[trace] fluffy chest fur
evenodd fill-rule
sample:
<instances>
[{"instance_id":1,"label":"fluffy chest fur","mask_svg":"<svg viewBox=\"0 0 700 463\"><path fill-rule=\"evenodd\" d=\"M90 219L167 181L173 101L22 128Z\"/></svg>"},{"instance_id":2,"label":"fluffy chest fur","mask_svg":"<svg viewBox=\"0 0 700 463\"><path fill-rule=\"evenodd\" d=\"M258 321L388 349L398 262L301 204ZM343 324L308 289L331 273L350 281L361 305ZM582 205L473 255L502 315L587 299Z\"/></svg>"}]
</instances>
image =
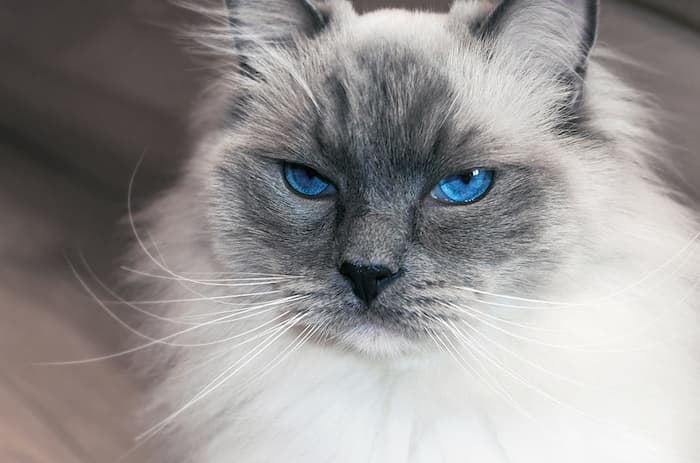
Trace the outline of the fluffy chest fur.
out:
<instances>
[{"instance_id":1,"label":"fluffy chest fur","mask_svg":"<svg viewBox=\"0 0 700 463\"><path fill-rule=\"evenodd\" d=\"M184 415L184 439L204 442L193 461L220 462L314 461L321 462L563 462L690 462L696 453L679 454L677 449L689 445L698 422L692 410L699 405L693 386L682 383L695 362L685 357L682 347L638 345L646 336L590 344L590 348L564 341L558 347L537 348L485 330L486 336L471 349L456 346L451 353L430 354L420 359L390 366L307 344L279 365L275 359L299 337L291 336L262 354L233 380L209 395ZM202 376L178 384L191 392L203 390ZM229 354L212 371L225 370L240 360ZM579 326L578 334L587 339L593 338ZM261 371L267 372L263 378L252 379ZM195 357L190 366L202 361Z\"/></svg>"}]
</instances>

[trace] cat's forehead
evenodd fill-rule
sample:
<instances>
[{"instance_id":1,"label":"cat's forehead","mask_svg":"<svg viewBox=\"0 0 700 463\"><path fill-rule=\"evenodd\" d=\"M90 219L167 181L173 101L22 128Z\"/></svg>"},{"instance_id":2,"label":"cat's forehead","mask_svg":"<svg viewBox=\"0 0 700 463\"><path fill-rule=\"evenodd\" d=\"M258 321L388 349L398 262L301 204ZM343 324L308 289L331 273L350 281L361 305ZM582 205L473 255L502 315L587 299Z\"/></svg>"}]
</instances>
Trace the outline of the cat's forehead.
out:
<instances>
[{"instance_id":1,"label":"cat's forehead","mask_svg":"<svg viewBox=\"0 0 700 463\"><path fill-rule=\"evenodd\" d=\"M315 121L314 133L339 156L364 159L370 153L385 160L396 160L396 165L449 163L451 159L441 159L452 154L464 157L465 150L454 152L459 145L463 148L468 141L493 139L495 135L506 139L509 130L531 119L518 106L523 99L518 83L511 77L500 73L496 76L486 75L497 72L487 66L478 47L471 49L450 30L447 15L388 10L358 17L349 34L341 34L328 44L322 68L309 73L313 90L321 103L321 109ZM465 154L475 154L473 145Z\"/></svg>"},{"instance_id":2,"label":"cat's forehead","mask_svg":"<svg viewBox=\"0 0 700 463\"><path fill-rule=\"evenodd\" d=\"M544 106L528 96L534 94L507 67L490 63L479 44L460 40L446 15L387 10L351 18L346 26L313 42L290 67L296 66L299 72L275 72L262 82L256 113L249 120L254 137L266 145L259 150L318 168L323 172L346 171L352 166L373 162L374 171L382 178L402 170L443 169L443 172L479 166L483 163L521 163L521 158L539 152L539 138L533 129ZM515 143L520 149L499 149ZM274 100L281 103L270 107L267 102Z\"/></svg>"},{"instance_id":3,"label":"cat's forehead","mask_svg":"<svg viewBox=\"0 0 700 463\"><path fill-rule=\"evenodd\" d=\"M456 97L452 81L440 66L407 44L393 40L379 40L372 43L362 43L347 51L342 59L342 65L332 68L320 83L322 107L316 122L315 132L324 151L320 154L336 164L367 161L368 156L375 157L378 167L394 169L400 166L416 168L429 162L439 152L438 146L451 131L449 127L449 113Z\"/></svg>"}]
</instances>

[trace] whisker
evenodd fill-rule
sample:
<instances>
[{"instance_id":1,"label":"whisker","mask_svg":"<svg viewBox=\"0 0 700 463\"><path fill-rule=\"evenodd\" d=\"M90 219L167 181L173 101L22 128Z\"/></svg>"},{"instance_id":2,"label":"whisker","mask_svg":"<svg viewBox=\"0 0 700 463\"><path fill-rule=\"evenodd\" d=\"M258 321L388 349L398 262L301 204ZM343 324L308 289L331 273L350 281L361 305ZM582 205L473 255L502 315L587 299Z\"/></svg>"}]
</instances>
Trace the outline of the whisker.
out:
<instances>
[{"instance_id":1,"label":"whisker","mask_svg":"<svg viewBox=\"0 0 700 463\"><path fill-rule=\"evenodd\" d=\"M570 333L570 330L566 330L541 327L523 324L516 322L481 311L474 307L465 305L466 307L482 316L502 323L508 325L529 330L555 334L566 334ZM448 304L441 302L439 304L449 308L456 308L456 304Z\"/></svg>"},{"instance_id":2,"label":"whisker","mask_svg":"<svg viewBox=\"0 0 700 463\"><path fill-rule=\"evenodd\" d=\"M571 349L579 352L598 353L621 353L642 350L650 350L663 344L663 342L657 343L652 343L647 346L636 348L615 349L610 346L643 334L655 326L672 312L674 308L688 301L697 291L700 286L700 278L699 276L684 296L676 301L668 301L663 311L640 327L630 329L626 332L592 343L586 343L575 345L566 345L546 343L536 339L516 334L496 326L486 321L482 317L498 321L504 324L532 330L566 333L566 330L547 330L517 323L484 312L470 305L457 306L451 303L439 303L445 307L454 309L473 317L481 322L514 338L548 347L562 349Z\"/></svg>"},{"instance_id":3,"label":"whisker","mask_svg":"<svg viewBox=\"0 0 700 463\"><path fill-rule=\"evenodd\" d=\"M127 191L127 214L131 231L140 249L149 259L155 266L162 270L171 277L180 281L184 281L196 284L202 284L214 286L225 286L229 283L218 283L214 282L202 283L197 280L185 277L174 272L153 256L146 246L137 228L134 216L133 199L133 192L136 176L144 160L145 152L143 153L137 162L130 178ZM122 269L131 272L145 276L151 276L155 278L163 277L161 275L150 274L147 272L142 272L138 270L123 266Z\"/></svg>"},{"instance_id":4,"label":"whisker","mask_svg":"<svg viewBox=\"0 0 700 463\"><path fill-rule=\"evenodd\" d=\"M517 382L559 407L573 412L589 422L599 425L603 425L611 428L630 438L637 439L642 439L657 450L656 446L652 444L646 439L641 438L638 434L616 422L596 417L578 408L559 399L552 394L537 386L529 382L520 375L504 365L496 359L486 353L486 349L477 340L476 342L481 348L477 347L475 352L480 355ZM475 327L464 321L473 332L479 332Z\"/></svg>"},{"instance_id":5,"label":"whisker","mask_svg":"<svg viewBox=\"0 0 700 463\"><path fill-rule=\"evenodd\" d=\"M262 342L254 347L251 351L219 375L189 401L179 409L158 423L136 437L137 442L145 439L149 439L189 408L216 390L246 366L274 343L278 339L293 327L300 320L304 318L307 314L300 314L293 318L282 331L266 339Z\"/></svg>"},{"instance_id":6,"label":"whisker","mask_svg":"<svg viewBox=\"0 0 700 463\"><path fill-rule=\"evenodd\" d=\"M250 313L251 311L255 311L261 306L247 306L244 308L222 311L197 314L190 315L191 318L206 317L214 316L217 315L230 314L234 317L214 324L218 325L221 324L226 324L242 320L243 319L251 318L250 316L240 317L235 317L236 315ZM296 302L308 298L309 296L302 297L298 295L290 296L285 298L276 300L277 301L288 302ZM276 309L275 307L271 307L264 310L257 311L255 315L269 312ZM275 301L267 301L266 304L270 303Z\"/></svg>"},{"instance_id":7,"label":"whisker","mask_svg":"<svg viewBox=\"0 0 700 463\"><path fill-rule=\"evenodd\" d=\"M230 314L210 321L204 322L198 325L190 327L141 345L112 354L86 359L70 361L56 362L39 362L34 365L47 366L59 366L84 364L107 360L130 354L160 344L169 344L162 342L204 327L213 325L223 321L230 320L236 314L230 315ZM273 302L277 305L284 302L296 302L308 298L308 296L291 296L286 300ZM252 309L267 307L274 303L266 303ZM176 347L190 347L189 345ZM206 345L212 345L216 343L209 343Z\"/></svg>"},{"instance_id":8,"label":"whisker","mask_svg":"<svg viewBox=\"0 0 700 463\"><path fill-rule=\"evenodd\" d=\"M105 291L113 297L118 298L122 301L124 300L117 295L111 288L98 277L89 264L82 252L80 254L81 262L91 278ZM128 303L125 303L132 309L149 317L170 323L181 324L187 324L168 317L164 317ZM79 281L84 289L87 283L78 278ZM89 292L93 299L97 298L96 294ZM100 299L103 303L108 304L111 302L109 301ZM77 272L73 266L74 274Z\"/></svg>"},{"instance_id":9,"label":"whisker","mask_svg":"<svg viewBox=\"0 0 700 463\"><path fill-rule=\"evenodd\" d=\"M683 297L676 301L671 301L665 305L664 309L653 318L640 327L633 327L625 332L619 334L613 337L600 341L595 344L590 344L586 346L594 347L602 345L609 345L619 343L632 338L641 336L649 331L656 326L674 311L678 306L683 304L689 300L698 290L700 286L700 277L698 277L690 288ZM649 350L667 343L663 341L652 343L642 347L632 348L627 348L620 352L629 352L639 350Z\"/></svg>"},{"instance_id":10,"label":"whisker","mask_svg":"<svg viewBox=\"0 0 700 463\"><path fill-rule=\"evenodd\" d=\"M210 301L220 301L224 300L268 295L282 293L282 290L275 290L271 291L235 294L218 296L209 296L194 298L168 299L146 300L136 300L128 301L116 296L114 300L104 300L105 303L117 305L129 305L133 304L144 305L154 305L173 304ZM233 303L232 305L238 307L248 305L243 303ZM221 313L223 312L212 312L208 315Z\"/></svg>"},{"instance_id":11,"label":"whisker","mask_svg":"<svg viewBox=\"0 0 700 463\"><path fill-rule=\"evenodd\" d=\"M254 281L258 280L285 281L303 278L305 277L301 275L275 274L268 273L246 272L220 272L178 272L178 275L210 275L208 276L219 275L228 276L231 278L205 279L198 279L197 281L219 282L226 281ZM169 268L164 255L156 241L149 232L145 232L149 240L160 261ZM237 276L233 279L231 276Z\"/></svg>"},{"instance_id":12,"label":"whisker","mask_svg":"<svg viewBox=\"0 0 700 463\"><path fill-rule=\"evenodd\" d=\"M206 347L215 345L224 344L249 334L253 333L261 328L273 323L287 316L290 312L283 312L255 327L228 337L214 341L203 343L189 344L183 345L180 347ZM225 320L226 323L230 322L230 320ZM268 310L273 310L272 308Z\"/></svg>"},{"instance_id":13,"label":"whisker","mask_svg":"<svg viewBox=\"0 0 700 463\"><path fill-rule=\"evenodd\" d=\"M244 340L233 345L228 346L224 349L199 362L194 366L190 368L185 372L182 373L188 375L193 371L204 367L214 361L229 354L236 349L259 339L278 332L284 327L285 327L290 320L284 320ZM285 316L290 315L290 312L285 312ZM176 378L179 376L174 376L172 377Z\"/></svg>"},{"instance_id":14,"label":"whisker","mask_svg":"<svg viewBox=\"0 0 700 463\"><path fill-rule=\"evenodd\" d=\"M164 428L169 423L165 422L160 422L161 426L157 425L151 428L146 433L150 431L150 435L144 436L145 433L136 437L136 444L132 447L113 463L117 463L122 461L140 448L151 439L156 436L158 432ZM267 332L273 331L273 333L263 341L252 349L251 352L271 338L286 326L289 322L284 322L274 327L265 331ZM251 342L258 339L263 336L263 332L253 337L245 340L224 352L221 355L229 353L235 348ZM207 360L207 362L214 360L213 358ZM202 366L199 363L197 367ZM249 352L246 356L250 354Z\"/></svg>"},{"instance_id":15,"label":"whisker","mask_svg":"<svg viewBox=\"0 0 700 463\"><path fill-rule=\"evenodd\" d=\"M447 337L443 338L432 329L427 331L428 334L435 343L439 343L442 347L442 351L446 353L464 370L465 366L477 379L484 380L484 376L462 355L461 350L457 348ZM488 377L484 383L488 386L493 387L496 392L503 394L506 400L516 403L510 394L501 387L500 383L494 379L472 352L471 343L468 339L464 338L465 348L474 361L478 362ZM449 325L443 324L453 335L458 335L458 331L452 329ZM449 343L452 348L451 350L446 343Z\"/></svg>"},{"instance_id":16,"label":"whisker","mask_svg":"<svg viewBox=\"0 0 700 463\"><path fill-rule=\"evenodd\" d=\"M474 341L475 352L482 357L498 368L510 377L531 390L548 399L561 407L574 411L579 414L590 419L595 422L597 420L589 415L573 406L563 402L541 388L530 383L520 375L504 365L501 362L489 355L483 345L475 339L471 339ZM477 332L478 330L466 320L461 321L468 326L472 332Z\"/></svg>"},{"instance_id":17,"label":"whisker","mask_svg":"<svg viewBox=\"0 0 700 463\"><path fill-rule=\"evenodd\" d=\"M523 336L503 328L490 322L480 315L481 312L468 305L458 306L450 304L445 307L450 307L506 335L515 339L525 342L549 348L572 351L582 353L595 353L599 354L612 353L620 353L629 352L629 349L624 349L602 348L607 345L601 342L597 343L578 344L572 345L550 343L526 336Z\"/></svg>"},{"instance_id":18,"label":"whisker","mask_svg":"<svg viewBox=\"0 0 700 463\"><path fill-rule=\"evenodd\" d=\"M531 367L554 378L582 388L590 388L591 386L579 380L570 378L557 373L524 357L511 349L510 349L486 335L480 330L473 330L474 332L499 349L511 355L522 362Z\"/></svg>"},{"instance_id":19,"label":"whisker","mask_svg":"<svg viewBox=\"0 0 700 463\"><path fill-rule=\"evenodd\" d=\"M263 369L247 382L246 386L241 389L245 390L249 385L265 376L266 375L304 345L314 334L326 326L320 324L313 327L307 326L304 328L290 344L290 346L286 348L268 363Z\"/></svg>"},{"instance_id":20,"label":"whisker","mask_svg":"<svg viewBox=\"0 0 700 463\"><path fill-rule=\"evenodd\" d=\"M248 306L251 304L244 304L227 301L229 300L217 299L213 299L209 296L193 289L182 281L177 281L178 285L188 292L200 298L202 298L208 302L213 302L220 305L237 307L242 306ZM155 251L163 264L167 266L165 258L154 239L148 234L150 240L153 246ZM259 291L256 293L248 293L249 296L256 296L270 294L279 292L282 290L273 290L271 291ZM194 317L197 318L201 318L208 315L200 313L200 317ZM214 312L214 314L223 313L220 311L218 312ZM230 313L229 311L224 313Z\"/></svg>"},{"instance_id":21,"label":"whisker","mask_svg":"<svg viewBox=\"0 0 700 463\"><path fill-rule=\"evenodd\" d=\"M175 281L179 281L206 286L241 287L242 286L259 286L271 284L293 280L293 278L250 278L232 279L210 280L197 280L184 277L180 275L174 276L160 275L131 268L126 266L122 266L120 268L127 272L142 276L159 279ZM240 281L243 283L224 283L224 281Z\"/></svg>"},{"instance_id":22,"label":"whisker","mask_svg":"<svg viewBox=\"0 0 700 463\"><path fill-rule=\"evenodd\" d=\"M670 258L654 269L639 279L623 287L623 288L603 296L582 302L559 301L536 299L508 295L504 295L465 286L453 286L453 288L487 296L529 303L547 305L567 307L579 307L591 305L609 300L621 295L634 288L640 286L680 258L684 254L686 250L695 245L700 237L700 232L698 232L678 251ZM513 308L536 309L527 306ZM488 301L481 301L487 304Z\"/></svg>"},{"instance_id":23,"label":"whisker","mask_svg":"<svg viewBox=\"0 0 700 463\"><path fill-rule=\"evenodd\" d=\"M201 298L195 298L175 300L153 301L127 301L117 294L102 281L95 273L81 252L81 257L82 263L90 275L98 284L102 289L116 299L114 300L106 300L100 299L104 304L120 305L124 305L140 313L153 318L175 324L186 325L197 325L198 323L184 321L184 320L161 316L152 312L143 309L135 304L149 305L156 302L161 303L208 301L214 299L240 297L244 294L223 296L216 296ZM241 313L245 313L248 309L244 308L254 306L253 302L248 304L236 304L235 307L245 307L237 310ZM268 291L270 292L252 293L245 294L245 296L255 296L282 292L280 291ZM232 313L236 311L227 311L223 312L217 312L214 314L228 313ZM210 314L197 314L200 316L212 315ZM93 294L93 300L97 296ZM227 305L233 305L228 302Z\"/></svg>"},{"instance_id":24,"label":"whisker","mask_svg":"<svg viewBox=\"0 0 700 463\"><path fill-rule=\"evenodd\" d=\"M462 334L458 329L451 329L447 326L451 333L461 339L470 356L481 368L484 374L480 374L478 370L460 354L460 350L456 348L452 342L447 337L447 341L463 361L476 376L478 379L482 380L487 387L491 387L506 403L511 406L517 411L527 418L537 423L539 421L522 407L512 395L490 372L483 362L474 354L472 341L460 334ZM456 359L455 359L461 367L462 364ZM446 346L448 353L450 351Z\"/></svg>"},{"instance_id":25,"label":"whisker","mask_svg":"<svg viewBox=\"0 0 700 463\"><path fill-rule=\"evenodd\" d=\"M541 346L550 348L575 351L576 352L595 352L604 353L604 350L586 349L587 345L569 345L549 343L536 339L514 333L496 325L484 319L473 307L465 305L461 306L450 305L455 309L502 333L519 340Z\"/></svg>"},{"instance_id":26,"label":"whisker","mask_svg":"<svg viewBox=\"0 0 700 463\"><path fill-rule=\"evenodd\" d=\"M80 284L83 288L106 314L121 326L137 336L145 339L154 343L159 343L157 340L145 334L134 328L123 320L107 307L99 297L95 293L78 272L72 262L68 258L67 262L71 271ZM169 343L162 343L167 345Z\"/></svg>"},{"instance_id":27,"label":"whisker","mask_svg":"<svg viewBox=\"0 0 700 463\"><path fill-rule=\"evenodd\" d=\"M245 275L253 277L268 277L290 279L306 278L302 275L297 275L281 274L271 273L249 272L226 272L221 271L217 272L177 272L182 275L196 276L200 275L204 276L223 275L221 276L241 275ZM227 278L222 279L225 280L232 280ZM219 280L211 280L214 281L221 281Z\"/></svg>"}]
</instances>

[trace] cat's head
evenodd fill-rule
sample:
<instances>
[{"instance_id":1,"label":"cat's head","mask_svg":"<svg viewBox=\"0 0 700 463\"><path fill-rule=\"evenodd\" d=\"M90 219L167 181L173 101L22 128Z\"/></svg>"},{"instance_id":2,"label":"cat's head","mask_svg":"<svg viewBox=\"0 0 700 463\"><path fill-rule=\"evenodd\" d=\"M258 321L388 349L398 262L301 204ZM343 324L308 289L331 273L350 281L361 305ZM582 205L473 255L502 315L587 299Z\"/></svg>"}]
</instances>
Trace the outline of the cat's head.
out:
<instances>
[{"instance_id":1,"label":"cat's head","mask_svg":"<svg viewBox=\"0 0 700 463\"><path fill-rule=\"evenodd\" d=\"M592 153L606 142L587 123L586 71L597 23L597 2L590 0L505 0L496 5L458 0L448 15L388 10L358 16L347 2L300 0L229 0L232 46L240 57L237 96L224 131L226 142L210 175L210 213L222 262L234 270L302 276L280 285L289 293L307 297L283 309L304 315L304 324L319 325L341 345L373 354L386 354L421 346L459 317L477 294L466 288L509 294L529 295L548 285L579 245L580 202Z\"/></svg>"}]
</instances>

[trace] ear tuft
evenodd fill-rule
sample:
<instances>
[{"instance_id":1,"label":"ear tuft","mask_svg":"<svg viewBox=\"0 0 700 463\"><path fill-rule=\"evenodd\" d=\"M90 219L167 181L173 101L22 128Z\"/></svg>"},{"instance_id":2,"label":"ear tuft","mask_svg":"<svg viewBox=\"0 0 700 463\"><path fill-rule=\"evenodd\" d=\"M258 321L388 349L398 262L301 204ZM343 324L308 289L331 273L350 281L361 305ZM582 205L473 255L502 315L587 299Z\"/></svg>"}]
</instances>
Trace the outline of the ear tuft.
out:
<instances>
[{"instance_id":1,"label":"ear tuft","mask_svg":"<svg viewBox=\"0 0 700 463\"><path fill-rule=\"evenodd\" d=\"M239 27L243 30L256 28L255 32L265 35L272 39L284 40L295 34L312 34L316 31L322 29L327 23L327 18L314 0L225 0L228 9L231 24L234 28L235 33Z\"/></svg>"},{"instance_id":2,"label":"ear tuft","mask_svg":"<svg viewBox=\"0 0 700 463\"><path fill-rule=\"evenodd\" d=\"M291 46L298 37L312 37L327 27L330 20L332 0L319 1L309 0L225 0L229 16L229 23L232 31L233 41L239 55L241 69L247 74L256 75L247 63L254 54L265 46Z\"/></svg>"},{"instance_id":3,"label":"ear tuft","mask_svg":"<svg viewBox=\"0 0 700 463\"><path fill-rule=\"evenodd\" d=\"M267 43L283 43L291 41L294 36L312 36L327 26L329 19L328 1L316 2L312 0L225 0L229 13L229 21L233 30L234 36L241 37L249 36L259 38Z\"/></svg>"},{"instance_id":4,"label":"ear tuft","mask_svg":"<svg viewBox=\"0 0 700 463\"><path fill-rule=\"evenodd\" d=\"M533 61L532 64L541 66L558 74L567 73L577 74L580 78L584 76L589 54L596 40L598 20L598 0L502 0L479 25L477 33L483 38L490 41L497 47L506 47L517 55Z\"/></svg>"}]
</instances>

